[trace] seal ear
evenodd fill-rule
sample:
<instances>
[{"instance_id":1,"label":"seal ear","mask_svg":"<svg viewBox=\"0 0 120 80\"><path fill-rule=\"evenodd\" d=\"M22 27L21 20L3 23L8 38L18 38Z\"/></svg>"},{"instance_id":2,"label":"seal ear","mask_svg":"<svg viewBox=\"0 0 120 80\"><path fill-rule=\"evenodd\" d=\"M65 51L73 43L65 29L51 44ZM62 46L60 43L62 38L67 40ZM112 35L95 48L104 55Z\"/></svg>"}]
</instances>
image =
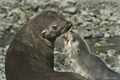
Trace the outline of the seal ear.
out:
<instances>
[{"instance_id":1,"label":"seal ear","mask_svg":"<svg viewBox=\"0 0 120 80\"><path fill-rule=\"evenodd\" d=\"M43 30L42 33L42 37L45 37L46 30Z\"/></svg>"}]
</instances>

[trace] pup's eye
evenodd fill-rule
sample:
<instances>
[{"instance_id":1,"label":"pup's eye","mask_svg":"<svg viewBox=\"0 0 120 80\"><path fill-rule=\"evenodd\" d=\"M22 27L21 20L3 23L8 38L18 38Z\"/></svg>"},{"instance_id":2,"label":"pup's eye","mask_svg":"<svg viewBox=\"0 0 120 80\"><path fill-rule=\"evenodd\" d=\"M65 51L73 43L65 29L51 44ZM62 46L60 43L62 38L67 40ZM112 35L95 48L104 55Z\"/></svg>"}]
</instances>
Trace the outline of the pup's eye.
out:
<instances>
[{"instance_id":1,"label":"pup's eye","mask_svg":"<svg viewBox=\"0 0 120 80\"><path fill-rule=\"evenodd\" d=\"M59 25L53 25L53 29L56 30L57 30L58 26Z\"/></svg>"}]
</instances>

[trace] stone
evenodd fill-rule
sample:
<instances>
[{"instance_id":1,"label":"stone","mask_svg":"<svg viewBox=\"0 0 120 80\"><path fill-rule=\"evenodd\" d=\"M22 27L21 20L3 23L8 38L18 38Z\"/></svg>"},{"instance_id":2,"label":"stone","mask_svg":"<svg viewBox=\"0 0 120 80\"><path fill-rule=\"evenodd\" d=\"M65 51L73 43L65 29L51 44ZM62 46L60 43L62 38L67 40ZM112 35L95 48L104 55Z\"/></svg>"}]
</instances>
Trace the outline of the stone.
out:
<instances>
[{"instance_id":1,"label":"stone","mask_svg":"<svg viewBox=\"0 0 120 80\"><path fill-rule=\"evenodd\" d=\"M81 10L81 15L88 15L88 12L87 11Z\"/></svg>"},{"instance_id":2,"label":"stone","mask_svg":"<svg viewBox=\"0 0 120 80\"><path fill-rule=\"evenodd\" d=\"M95 15L93 12L89 12L90 17L91 16L95 16Z\"/></svg>"},{"instance_id":3,"label":"stone","mask_svg":"<svg viewBox=\"0 0 120 80\"><path fill-rule=\"evenodd\" d=\"M111 57L116 53L116 50L110 49L108 50L107 51L107 55Z\"/></svg>"},{"instance_id":4,"label":"stone","mask_svg":"<svg viewBox=\"0 0 120 80\"><path fill-rule=\"evenodd\" d=\"M100 9L100 11L101 15L105 16L109 16L113 14L113 11L112 10L108 8L109 9Z\"/></svg>"},{"instance_id":5,"label":"stone","mask_svg":"<svg viewBox=\"0 0 120 80\"><path fill-rule=\"evenodd\" d=\"M99 53L100 57L106 58L105 57L107 56L106 53Z\"/></svg>"},{"instance_id":6,"label":"stone","mask_svg":"<svg viewBox=\"0 0 120 80\"><path fill-rule=\"evenodd\" d=\"M104 35L105 38L109 38L110 36L110 34L106 33Z\"/></svg>"},{"instance_id":7,"label":"stone","mask_svg":"<svg viewBox=\"0 0 120 80\"><path fill-rule=\"evenodd\" d=\"M64 62L65 67L66 66L70 66L71 63L69 59L67 57Z\"/></svg>"},{"instance_id":8,"label":"stone","mask_svg":"<svg viewBox=\"0 0 120 80\"><path fill-rule=\"evenodd\" d=\"M68 8L64 8L63 11L67 13L71 13L72 14L76 12L77 8L75 7L70 7Z\"/></svg>"},{"instance_id":9,"label":"stone","mask_svg":"<svg viewBox=\"0 0 120 80\"><path fill-rule=\"evenodd\" d=\"M101 20L96 18L94 19L93 19L92 23L96 25L100 23L101 21Z\"/></svg>"},{"instance_id":10,"label":"stone","mask_svg":"<svg viewBox=\"0 0 120 80\"><path fill-rule=\"evenodd\" d=\"M94 46L97 47L107 47L108 45L106 41L101 41L97 43L96 42Z\"/></svg>"},{"instance_id":11,"label":"stone","mask_svg":"<svg viewBox=\"0 0 120 80\"><path fill-rule=\"evenodd\" d=\"M116 23L119 19L119 17L117 16L112 16L108 19L114 21L116 21Z\"/></svg>"},{"instance_id":12,"label":"stone","mask_svg":"<svg viewBox=\"0 0 120 80\"><path fill-rule=\"evenodd\" d=\"M19 8L17 8L13 9L12 11L10 11L8 15L10 16L11 15L14 13L19 14L19 16L22 12L23 11Z\"/></svg>"},{"instance_id":13,"label":"stone","mask_svg":"<svg viewBox=\"0 0 120 80\"><path fill-rule=\"evenodd\" d=\"M108 20L109 17L105 16L101 16L99 17L103 20L101 21L105 21Z\"/></svg>"},{"instance_id":14,"label":"stone","mask_svg":"<svg viewBox=\"0 0 120 80\"><path fill-rule=\"evenodd\" d=\"M118 59L120 62L120 55L118 55Z\"/></svg>"},{"instance_id":15,"label":"stone","mask_svg":"<svg viewBox=\"0 0 120 80\"><path fill-rule=\"evenodd\" d=\"M119 21L118 19L117 24L120 24L120 20Z\"/></svg>"}]
</instances>

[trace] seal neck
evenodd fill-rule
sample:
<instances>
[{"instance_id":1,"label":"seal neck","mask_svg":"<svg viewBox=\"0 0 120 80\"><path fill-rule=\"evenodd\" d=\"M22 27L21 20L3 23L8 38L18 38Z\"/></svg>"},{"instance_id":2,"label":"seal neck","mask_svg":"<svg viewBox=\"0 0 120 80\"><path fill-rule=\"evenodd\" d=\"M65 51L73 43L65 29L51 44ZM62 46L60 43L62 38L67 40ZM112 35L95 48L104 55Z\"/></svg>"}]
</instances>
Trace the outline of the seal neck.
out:
<instances>
[{"instance_id":1,"label":"seal neck","mask_svg":"<svg viewBox=\"0 0 120 80\"><path fill-rule=\"evenodd\" d=\"M79 47L80 51L80 54L87 54L91 52L87 43L83 38L81 38Z\"/></svg>"}]
</instances>

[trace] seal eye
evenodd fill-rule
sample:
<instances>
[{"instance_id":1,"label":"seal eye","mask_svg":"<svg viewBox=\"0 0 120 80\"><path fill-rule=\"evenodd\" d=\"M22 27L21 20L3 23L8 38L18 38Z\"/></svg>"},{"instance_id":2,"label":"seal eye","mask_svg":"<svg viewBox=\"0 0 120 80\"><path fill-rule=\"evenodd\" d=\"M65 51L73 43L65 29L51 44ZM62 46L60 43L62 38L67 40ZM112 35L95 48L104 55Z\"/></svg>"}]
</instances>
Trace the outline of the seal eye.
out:
<instances>
[{"instance_id":1,"label":"seal eye","mask_svg":"<svg viewBox=\"0 0 120 80\"><path fill-rule=\"evenodd\" d=\"M58 26L59 25L53 25L53 29L56 30L57 30Z\"/></svg>"}]
</instances>

